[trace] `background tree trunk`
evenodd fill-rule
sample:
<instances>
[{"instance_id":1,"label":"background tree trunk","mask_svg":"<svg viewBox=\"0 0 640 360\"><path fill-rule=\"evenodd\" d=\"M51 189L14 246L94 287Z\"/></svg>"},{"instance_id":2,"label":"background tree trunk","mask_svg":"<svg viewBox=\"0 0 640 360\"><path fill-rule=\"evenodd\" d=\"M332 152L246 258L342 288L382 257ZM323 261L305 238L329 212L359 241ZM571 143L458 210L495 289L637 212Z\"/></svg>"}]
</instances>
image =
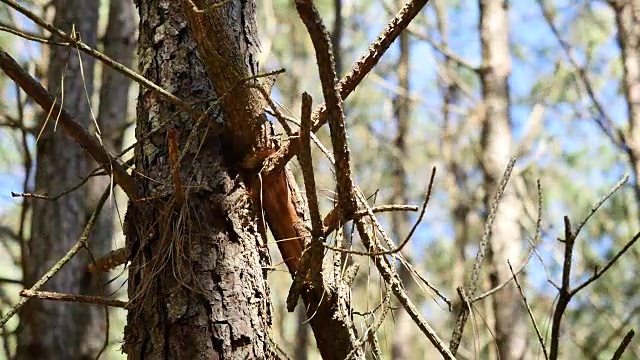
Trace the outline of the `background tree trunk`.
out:
<instances>
[{"instance_id":1,"label":"background tree trunk","mask_svg":"<svg viewBox=\"0 0 640 360\"><path fill-rule=\"evenodd\" d=\"M396 133L393 142L394 150L392 154L390 167L392 171L392 195L390 204L408 204L407 185L407 175L404 163L409 161L406 143L411 111L409 79L410 67L410 39L408 33L404 32L399 36L399 56L397 62L397 71L398 91L393 100L393 110L396 123ZM410 359L413 339L416 329L415 325L407 312L402 309L397 313L392 349L394 359ZM408 212L391 212L391 233L399 245L408 234L407 227L409 219ZM414 284L408 269L402 265L399 266L398 273L408 294L412 294ZM409 244L403 253L409 262L411 262ZM396 1L396 8L400 9L404 1Z\"/></svg>"},{"instance_id":2,"label":"background tree trunk","mask_svg":"<svg viewBox=\"0 0 640 360\"><path fill-rule=\"evenodd\" d=\"M228 165L221 126L215 121L198 122L161 99L151 91L142 88L139 99L136 138L142 143L135 149L136 173L144 188L145 200L130 202L126 220L127 246L130 252L129 296L132 306L128 314L124 349L130 359L198 358L203 359L259 359L268 357L268 335L270 323L269 299L265 281L266 247L258 225L259 210L254 206L241 175ZM145 77L194 104L194 109L203 112L214 103L216 96L188 29L181 2L170 0L140 1L139 71ZM186 155L180 165L186 199L182 206L174 198L167 144L172 138L169 127L175 136L179 153L185 151ZM253 8L246 8L243 15L251 18ZM215 110L210 113L220 122L220 111ZM158 130L154 136L141 138L153 130Z\"/></svg>"},{"instance_id":3,"label":"background tree trunk","mask_svg":"<svg viewBox=\"0 0 640 360\"><path fill-rule=\"evenodd\" d=\"M115 155L121 151L124 133L126 128L129 103L129 91L132 80L106 66L102 65L100 93L100 105L97 120L103 144L109 152ZM104 54L128 68L132 67L133 57L137 44L135 37L136 33L135 11L133 3L129 0L109 0L108 22L104 37ZM112 249L112 243L114 232L115 203L109 202L104 207L93 232L91 246L96 256L102 256ZM109 184L111 179L107 176L92 178L89 184L89 212L92 212L105 187ZM92 160L93 167L98 166Z\"/></svg>"},{"instance_id":4,"label":"background tree trunk","mask_svg":"<svg viewBox=\"0 0 640 360\"><path fill-rule=\"evenodd\" d=\"M509 77L511 69L508 34L507 2L503 0L480 0L480 32L483 64L481 71L482 92L486 113L483 119L481 140L482 148L482 166L484 178L484 205L487 213L491 207L500 179L505 170L510 157L512 142L512 132L510 118ZM521 204L515 193L513 178L501 199L489 244L488 258L490 287L495 287L511 277L507 261L518 265L521 254L521 229L518 220L522 213ZM512 283L491 297L495 316L495 327L493 332L496 339L500 360L520 359L526 349L526 326L523 309L516 286Z\"/></svg>"},{"instance_id":5,"label":"background tree trunk","mask_svg":"<svg viewBox=\"0 0 640 360\"><path fill-rule=\"evenodd\" d=\"M16 359L35 359L45 355L51 358L66 359L93 359L105 342L105 308L94 305L45 301L32 301L22 309ZM25 286L29 287L36 281L76 243L84 225L87 208L86 194L82 191L75 191L55 201L39 200L33 201L31 236L26 254L27 263L23 264ZM85 152L60 130L54 133L55 113L49 120L37 144L37 163L35 192L39 194L57 195L77 184L88 171L88 162ZM82 69L77 51L66 47L50 47L48 86L50 92L58 95L59 100L64 96L63 106L86 127L91 123L91 116L89 100L93 94L95 59L82 53ZM72 25L84 42L93 47L97 46L98 2L79 0L55 0L53 4L56 10L53 25L71 34ZM77 256L60 271L45 285L44 290L75 294L101 295L98 279L86 270L90 259L85 252ZM42 114L40 127L45 125L46 114ZM64 76L64 89L60 88Z\"/></svg>"},{"instance_id":6,"label":"background tree trunk","mask_svg":"<svg viewBox=\"0 0 640 360\"><path fill-rule=\"evenodd\" d=\"M640 186L639 182L640 176L640 24L640 20L636 12L640 13L640 1L636 0L611 0L610 3L615 13L618 32L617 40L621 50L623 69L624 69L623 88L627 104L628 129L625 141L628 146L628 155L633 174L635 181L634 189L637 203L640 210Z\"/></svg>"}]
</instances>

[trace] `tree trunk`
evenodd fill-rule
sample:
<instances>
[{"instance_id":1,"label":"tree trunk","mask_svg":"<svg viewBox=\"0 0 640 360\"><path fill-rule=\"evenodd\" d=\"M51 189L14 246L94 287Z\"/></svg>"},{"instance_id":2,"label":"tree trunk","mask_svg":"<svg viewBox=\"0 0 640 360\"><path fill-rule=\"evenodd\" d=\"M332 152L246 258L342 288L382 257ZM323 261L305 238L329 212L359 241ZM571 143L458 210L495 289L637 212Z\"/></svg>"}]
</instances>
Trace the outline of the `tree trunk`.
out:
<instances>
[{"instance_id":1,"label":"tree trunk","mask_svg":"<svg viewBox=\"0 0 640 360\"><path fill-rule=\"evenodd\" d=\"M512 143L512 136L509 110L510 104L508 79L511 67L508 38L507 0L480 0L480 31L483 63L481 71L482 92L486 111L483 124L481 139L485 197L484 201L485 209L490 209L501 177L509 160ZM495 287L511 277L507 261L518 265L521 252L521 231L518 219L522 211L513 187L508 185L499 205L489 245L488 257L490 269L489 275L491 287ZM525 313L515 285L512 283L491 297L495 314L495 328L493 332L496 339L499 355L501 360L520 359L524 353L526 345L526 324L523 317Z\"/></svg>"},{"instance_id":2,"label":"tree trunk","mask_svg":"<svg viewBox=\"0 0 640 360\"><path fill-rule=\"evenodd\" d=\"M130 79L103 64L100 88L100 104L97 121L103 146L113 155L119 154L122 146L124 131L126 127L129 103L129 91L131 83ZM129 0L110 0L108 22L104 38L104 54L130 69L137 43L135 38L137 25L135 21L134 4ZM93 254L97 257L103 256L113 248L112 244L115 230L114 218L117 214L114 202L108 202L103 208L93 231L90 244ZM90 215L98 202L104 189L110 185L111 177L107 176L91 178L88 184L88 211ZM110 294L112 290L105 277L103 293ZM99 165L87 154L93 169Z\"/></svg>"},{"instance_id":3,"label":"tree trunk","mask_svg":"<svg viewBox=\"0 0 640 360\"><path fill-rule=\"evenodd\" d=\"M48 357L63 359L94 359L105 342L105 308L94 305L43 301L30 301L21 312L16 359L37 359L46 353ZM83 191L74 191L55 201L37 200L33 202L31 237L26 254L27 263L23 264L25 287L30 287L76 243L84 225L87 204L86 195ZM57 195L77 184L88 171L88 162L84 151L67 136L59 131L54 133L55 113L45 125L46 113L42 117L41 127L46 125L36 145L37 163L35 192L39 194ZM82 67L76 50L63 47L51 47L49 60L48 89L61 100L64 95L64 107L75 116L86 127L91 120L88 98L93 94L93 75L96 61L91 57L82 54ZM99 2L79 0L55 0L54 4L56 11L53 23L58 28L70 32L73 24L84 42L91 46L96 47ZM90 260L86 253L81 253L57 273L42 289L73 294L100 295L99 280L87 271L86 265ZM64 76L64 89L60 88Z\"/></svg>"},{"instance_id":4,"label":"tree trunk","mask_svg":"<svg viewBox=\"0 0 640 360\"><path fill-rule=\"evenodd\" d=\"M624 73L623 84L623 88L627 104L629 127L625 137L626 142L628 146L628 155L630 164L632 168L635 181L634 189L637 203L640 208L640 90L640 26L638 17L634 12L640 13L640 1L636 0L611 0L610 3L615 13L618 32L617 40L621 50Z\"/></svg>"},{"instance_id":5,"label":"tree trunk","mask_svg":"<svg viewBox=\"0 0 640 360\"><path fill-rule=\"evenodd\" d=\"M267 264L267 250L258 216L260 212L252 200L248 188L238 170L230 167L229 150L219 124L220 110L211 111L215 120L198 121L183 113L151 91L141 88L138 106L136 137L140 143L135 152L136 174L143 187L144 199L130 202L126 220L127 247L130 253L129 296L132 306L128 314L124 348L130 359L263 359L269 357L268 334L271 320L264 268ZM204 112L215 103L216 95L188 29L182 5L174 0L138 1L140 17L139 54L139 70L142 75L192 103L195 110ZM178 186L171 176L173 163L167 143L174 144L175 139L178 155L185 154L178 169L183 186ZM153 137L142 138L153 130L158 130ZM180 197L180 191L185 193L184 202Z\"/></svg>"},{"instance_id":6,"label":"tree trunk","mask_svg":"<svg viewBox=\"0 0 640 360\"><path fill-rule=\"evenodd\" d=\"M394 140L395 151L391 160L392 178L392 204L408 204L407 183L407 176L404 164L408 159L408 155L406 143L411 109L409 93L409 77L410 41L409 34L403 32L399 37L399 56L397 64L398 93L393 100L394 117L396 121L396 132ZM392 355L394 359L411 359L411 351L414 347L412 334L415 334L415 325L407 312L402 310L398 312L395 327L395 334L392 346ZM391 212L391 233L399 244L408 233L407 228L409 219L407 212ZM408 269L401 264L398 270L399 276L408 294L412 294L413 280ZM396 0L396 6L401 9L403 2ZM411 258L405 254L411 253L407 249L403 252L409 262Z\"/></svg>"}]
</instances>

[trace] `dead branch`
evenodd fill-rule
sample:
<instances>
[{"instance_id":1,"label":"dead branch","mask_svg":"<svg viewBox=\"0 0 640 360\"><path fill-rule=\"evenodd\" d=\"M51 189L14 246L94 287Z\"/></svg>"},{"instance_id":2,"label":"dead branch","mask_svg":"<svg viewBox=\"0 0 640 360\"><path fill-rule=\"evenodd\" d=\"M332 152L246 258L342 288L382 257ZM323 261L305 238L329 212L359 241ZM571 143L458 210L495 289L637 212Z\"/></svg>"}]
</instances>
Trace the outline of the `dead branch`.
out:
<instances>
[{"instance_id":1,"label":"dead branch","mask_svg":"<svg viewBox=\"0 0 640 360\"><path fill-rule=\"evenodd\" d=\"M110 306L113 307L126 308L128 303L123 301L96 296L79 295L45 291L40 291L25 289L20 292L20 296L27 298L33 298L58 301L82 303L87 303Z\"/></svg>"},{"instance_id":2,"label":"dead branch","mask_svg":"<svg viewBox=\"0 0 640 360\"><path fill-rule=\"evenodd\" d=\"M25 16L39 26L57 36L67 41L69 45L82 51L95 58L116 71L131 79L143 87L151 90L160 95L168 101L195 117L201 115L194 111L192 106L130 69L115 61L104 54L92 48L73 36L68 34L49 23L13 0L1 0L1 1Z\"/></svg>"},{"instance_id":3,"label":"dead branch","mask_svg":"<svg viewBox=\"0 0 640 360\"><path fill-rule=\"evenodd\" d=\"M635 334L635 331L632 329L626 334L618 348L616 350L612 358L612 360L617 360L621 359L622 356L627 347L631 341Z\"/></svg>"},{"instance_id":4,"label":"dead branch","mask_svg":"<svg viewBox=\"0 0 640 360\"><path fill-rule=\"evenodd\" d=\"M536 221L536 228L534 238L531 244L531 248L528 254L525 259L520 266L515 272L516 275L523 271L526 266L530 260L531 257L535 252L536 247L539 243L541 239L542 206L542 193L540 180L538 178L537 182L538 196L538 209ZM495 293L503 288L510 283L512 279L508 279L496 287L495 287L471 299L471 303L474 303L487 297Z\"/></svg>"},{"instance_id":5,"label":"dead branch","mask_svg":"<svg viewBox=\"0 0 640 360\"><path fill-rule=\"evenodd\" d=\"M594 105L600 118L596 118L595 122L603 133L617 148L625 150L627 147L626 140L623 132L615 126L615 123L606 111L604 106L597 98L592 84L584 67L580 66L579 62L574 55L570 45L562 37L559 30L554 23L554 17L550 10L545 6L542 0L537 0L540 8L542 10L543 16L555 37L559 43L570 63L576 70L578 77L583 84L590 100Z\"/></svg>"},{"instance_id":6,"label":"dead branch","mask_svg":"<svg viewBox=\"0 0 640 360\"><path fill-rule=\"evenodd\" d=\"M86 130L83 126L78 123L71 114L67 112L49 92L45 89L29 74L22 69L15 60L0 47L0 68L15 82L33 99L37 102L44 111L52 111L59 114L58 122L69 136L77 143L85 149L96 161L102 165L106 172L113 175L115 183L121 187L130 198L134 199L138 197L140 189L138 184L126 171L120 164L113 159L100 143L93 138Z\"/></svg>"},{"instance_id":7,"label":"dead branch","mask_svg":"<svg viewBox=\"0 0 640 360\"><path fill-rule=\"evenodd\" d=\"M541 334L537 324L535 318L529 305L525 295L517 279L516 273L514 272L511 264L509 260L507 260L509 268L511 272L513 279L519 291L529 315L543 352L545 359L548 359L548 356L544 342L544 340Z\"/></svg>"},{"instance_id":8,"label":"dead branch","mask_svg":"<svg viewBox=\"0 0 640 360\"><path fill-rule=\"evenodd\" d=\"M398 246L388 250L378 251L361 251L342 248L324 244L325 247L334 251L345 253L372 257L396 254L402 251L412 237L419 224L421 223L431 196L436 170L437 168L433 167L427 191L420 215L414 224L408 235L406 237ZM359 211L356 213L363 213L363 216L367 216L366 212Z\"/></svg>"},{"instance_id":9,"label":"dead branch","mask_svg":"<svg viewBox=\"0 0 640 360\"><path fill-rule=\"evenodd\" d=\"M325 237L335 230L340 226L346 222L367 216L367 210L358 210L349 217L345 219L338 219L337 207L334 207L325 217L323 221ZM419 206L411 205L391 204L389 205L384 205L372 207L373 213L378 213L396 211L406 211L415 212L419 210Z\"/></svg>"},{"instance_id":10,"label":"dead branch","mask_svg":"<svg viewBox=\"0 0 640 360\"><path fill-rule=\"evenodd\" d=\"M92 214L76 244L46 273L27 291L37 291L50 279L83 248L87 247L88 239L96 223L98 217L104 205L110 194L111 187L107 186L97 204L96 208ZM14 315L29 301L30 297L23 297L17 304L13 306L9 312L0 320L0 326L4 326L7 322Z\"/></svg>"},{"instance_id":11,"label":"dead branch","mask_svg":"<svg viewBox=\"0 0 640 360\"><path fill-rule=\"evenodd\" d=\"M554 360L558 358L560 335L560 327L564 313L571 299L580 291L598 279L609 269L613 266L618 259L640 239L640 231L622 247L606 264L603 268L594 270L593 275L576 287L572 288L570 279L571 277L572 257L577 233L584 224L584 220L574 233L569 219L566 215L564 218L564 229L565 233L563 241L565 247L563 265L561 286L552 283L558 290L559 294L556 306L553 313L551 329L551 344L549 354L549 359ZM626 175L622 180L615 185L607 194L592 206L591 211L587 217L590 218L602 205L606 199L607 199L629 179Z\"/></svg>"},{"instance_id":12,"label":"dead branch","mask_svg":"<svg viewBox=\"0 0 640 360\"><path fill-rule=\"evenodd\" d=\"M344 113L342 107L342 99L338 92L335 68L330 37L324 25L320 16L311 0L296 0L295 3L298 14L307 28L314 47L328 116L331 139L335 161L337 184L339 215L349 214L355 211L357 207L351 183L351 167L349 150L344 122Z\"/></svg>"},{"instance_id":13,"label":"dead branch","mask_svg":"<svg viewBox=\"0 0 640 360\"><path fill-rule=\"evenodd\" d=\"M323 88L329 116L331 136L334 148L339 198L343 203L341 210L350 213L357 209L357 202L361 201L368 211L370 218L375 219L373 213L360 192L356 191L358 199L353 197L356 186L351 178L351 169L344 125L344 117L341 106L341 99L335 86L335 74L331 54L331 45L321 20L311 1L296 0L296 7L311 36L316 52ZM377 257L375 262L382 276L390 286L393 292L414 321L441 354L448 359L453 359L454 357L428 323L424 320L415 306L408 297L395 270L385 257ZM370 232L362 219L357 219L356 224L361 238L366 247L373 251L378 251L378 242ZM392 240L388 239L388 247Z\"/></svg>"},{"instance_id":14,"label":"dead branch","mask_svg":"<svg viewBox=\"0 0 640 360\"><path fill-rule=\"evenodd\" d=\"M305 92L302 96L301 123L301 139L302 143L299 158L302 170L307 200L312 225L311 234L312 237L303 254L299 268L295 275L288 294L286 302L288 311L292 312L296 307L303 283L309 274L314 287L323 288L323 281L321 272L324 253L320 245L324 243L324 236L323 227L319 211L315 180L311 152L311 112L312 100L310 95Z\"/></svg>"},{"instance_id":15,"label":"dead branch","mask_svg":"<svg viewBox=\"0 0 640 360\"><path fill-rule=\"evenodd\" d=\"M511 158L503 175L498 186L493 202L486 221L483 235L479 245L479 249L474 264L466 293L468 297L473 298L477 289L478 280L483 263L488 242L491 236L493 225L501 198L504 192L510 176L516 161L515 158ZM468 317L469 307L462 307L458 315L453 331L452 338L450 342L451 353L455 354L459 346L466 321Z\"/></svg>"},{"instance_id":16,"label":"dead branch","mask_svg":"<svg viewBox=\"0 0 640 360\"><path fill-rule=\"evenodd\" d=\"M420 12L429 0L410 0L405 5L388 24L369 47L366 53L361 56L352 67L348 74L344 76L338 84L339 94L344 101L377 64L380 59L400 34ZM265 169L267 174L280 168L296 155L299 150L300 143L296 140L295 135L291 142L285 145L285 149L277 155L280 158L273 162L277 166ZM314 132L318 131L327 121L328 114L325 103L315 108L311 119L315 122L311 130Z\"/></svg>"},{"instance_id":17,"label":"dead branch","mask_svg":"<svg viewBox=\"0 0 640 360\"><path fill-rule=\"evenodd\" d=\"M126 263L127 259L127 253L126 248L119 248L98 259L94 263L89 264L88 268L89 272L93 273L102 272L107 272L122 264Z\"/></svg>"}]
</instances>

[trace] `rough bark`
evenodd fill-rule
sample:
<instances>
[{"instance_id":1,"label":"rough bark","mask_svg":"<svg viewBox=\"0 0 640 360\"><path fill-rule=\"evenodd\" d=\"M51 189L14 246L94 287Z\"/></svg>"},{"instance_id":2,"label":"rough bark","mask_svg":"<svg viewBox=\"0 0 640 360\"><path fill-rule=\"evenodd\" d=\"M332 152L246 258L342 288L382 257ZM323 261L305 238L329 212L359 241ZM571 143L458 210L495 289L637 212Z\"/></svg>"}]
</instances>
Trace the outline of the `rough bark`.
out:
<instances>
[{"instance_id":1,"label":"rough bark","mask_svg":"<svg viewBox=\"0 0 640 360\"><path fill-rule=\"evenodd\" d=\"M499 181L509 160L512 143L512 136L509 109L510 105L508 78L511 70L508 36L507 2L503 0L480 0L480 32L483 64L481 71L482 92L486 112L482 126L481 144L482 148L482 162L485 195L484 200L485 209L489 209L494 198ZM507 186L496 216L488 251L489 277L491 287L495 287L511 277L507 261L517 264L521 255L521 231L518 219L522 211L513 186ZM493 333L496 339L500 360L519 359L524 353L526 345L526 324L523 317L524 312L515 285L511 283L491 298L495 314L495 327Z\"/></svg>"},{"instance_id":2,"label":"rough bark","mask_svg":"<svg viewBox=\"0 0 640 360\"><path fill-rule=\"evenodd\" d=\"M334 14L334 23L331 35L331 39L333 51L335 66L336 74L339 80L342 75L342 50L341 45L343 34L342 0L333 0Z\"/></svg>"},{"instance_id":3,"label":"rough bark","mask_svg":"<svg viewBox=\"0 0 640 360\"><path fill-rule=\"evenodd\" d=\"M625 138L628 148L627 152L632 169L635 182L634 188L637 203L640 207L640 89L640 25L637 16L634 12L640 13L640 1L636 0L611 0L610 4L615 13L618 32L617 40L621 50L623 68L624 70L623 85L623 89L627 104L628 118L628 128Z\"/></svg>"},{"instance_id":4,"label":"rough bark","mask_svg":"<svg viewBox=\"0 0 640 360\"><path fill-rule=\"evenodd\" d=\"M396 65L398 84L398 92L393 100L393 110L396 123L396 133L393 142L395 149L391 162L392 176L392 195L390 203L395 204L408 204L407 185L407 175L404 165L408 158L408 153L406 144L410 117L411 107L409 94L410 90L409 78L410 42L409 34L403 32L399 37L399 57ZM411 351L414 347L412 334L415 333L415 325L406 311L398 311L395 327L395 335L392 346L392 355L394 359L406 359L411 358ZM391 233L399 244L407 235L409 217L407 212L391 212ZM411 294L414 284L408 269L402 265L399 266L398 273L407 293ZM405 250L403 255L410 261L409 251ZM396 1L397 8L402 8L403 1Z\"/></svg>"},{"instance_id":5,"label":"rough bark","mask_svg":"<svg viewBox=\"0 0 640 360\"><path fill-rule=\"evenodd\" d=\"M33 359L45 354L53 358L76 359L94 358L104 343L105 329L105 308L88 305L41 301L31 301L21 312L16 359ZM76 243L85 221L86 195L81 191L75 191L55 201L34 201L31 236L26 253L26 262L23 266L25 286L30 287ZM60 131L54 132L55 119L49 119L36 146L37 163L35 193L57 195L78 183L80 177L87 173L88 163L85 153ZM62 47L52 47L49 54L48 89L61 99L61 81L64 76L64 107L87 125L91 118L85 87L90 98L93 91L93 75L95 59L82 55L82 74L77 51ZM98 3L79 0L57 0L53 2L56 10L53 22L55 26L70 32L73 24L85 43L95 46L97 41ZM84 253L77 256L44 286L43 290L77 294L100 295L99 281L85 269L90 258ZM45 125L46 113L41 118L41 126Z\"/></svg>"},{"instance_id":6,"label":"rough bark","mask_svg":"<svg viewBox=\"0 0 640 360\"><path fill-rule=\"evenodd\" d=\"M237 0L221 6L215 1L192 1L182 0L190 28L216 92L222 96L221 101L225 116L224 126L229 136L225 140L232 152L228 158L233 163L241 163L254 192L254 198L260 208L264 208L265 218L292 275L298 271L304 243L311 238L305 204L294 178L287 168L273 172L264 177L260 175L264 160L277 150L263 112L267 103L258 87L270 92L270 77L260 77L258 66L255 60L259 51L254 14L255 2L248 0ZM318 272L306 283L300 294L305 304L307 314L322 356L326 359L344 359L353 349L355 340L354 331L345 315L345 309L349 309L346 298L338 293L339 279L331 279Z\"/></svg>"},{"instance_id":7,"label":"rough bark","mask_svg":"<svg viewBox=\"0 0 640 360\"><path fill-rule=\"evenodd\" d=\"M127 246L130 253L129 294L131 303L125 335L124 349L130 359L269 359L268 336L270 317L268 292L265 280L266 244L261 232L260 213L242 176L229 160L232 156L227 145L229 139L217 121L221 119L221 109L213 107L211 118L200 122L181 112L149 90L142 89L139 97L136 136L141 142L135 153L136 173L143 187L144 199L130 203L126 220ZM217 97L188 28L181 3L171 0L140 1L139 70L142 75L171 92L191 101L196 110L204 112L215 103ZM177 145L178 155L185 154L177 166L184 187L176 187L167 142ZM248 28L236 29L236 35L255 36ZM157 134L143 141L142 136L159 127ZM179 192L184 192L184 202L179 201ZM241 106L243 99L231 95Z\"/></svg>"}]
</instances>

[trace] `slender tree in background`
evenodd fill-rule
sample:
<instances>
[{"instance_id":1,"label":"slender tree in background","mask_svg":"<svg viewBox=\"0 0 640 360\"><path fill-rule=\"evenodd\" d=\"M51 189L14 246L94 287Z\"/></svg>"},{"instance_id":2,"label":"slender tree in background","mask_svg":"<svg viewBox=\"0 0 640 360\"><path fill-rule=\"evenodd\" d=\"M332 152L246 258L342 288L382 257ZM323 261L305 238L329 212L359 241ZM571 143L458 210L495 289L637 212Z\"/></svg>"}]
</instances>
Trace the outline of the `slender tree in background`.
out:
<instances>
[{"instance_id":1,"label":"slender tree in background","mask_svg":"<svg viewBox=\"0 0 640 360\"><path fill-rule=\"evenodd\" d=\"M455 238L455 243L452 249L453 267L451 282L453 292L466 281L465 269L466 261L466 251L469 241L469 235L471 231L470 214L475 205L473 201L474 194L466 187L468 167L463 164L464 159L455 155L460 153L458 143L459 137L463 136L462 129L469 129L479 122L474 120L477 112L471 112L466 119L459 122L453 109L460 104L461 90L459 84L459 69L457 63L444 53L444 62L441 68L440 85L442 96L442 132L440 137L442 160L446 169L446 189L452 207L451 214L453 218ZM434 5L437 16L437 24L442 47L449 48L449 28L448 13L445 0L435 0Z\"/></svg>"},{"instance_id":2,"label":"slender tree in background","mask_svg":"<svg viewBox=\"0 0 640 360\"><path fill-rule=\"evenodd\" d=\"M481 162L484 178L484 204L487 214L491 207L502 175L512 154L512 132L510 114L509 76L511 69L511 57L509 49L509 32L507 12L507 2L503 0L480 0L480 34L482 50L482 66L481 73L482 93L485 111L483 118L481 139L482 149ZM512 277L506 262L520 263L522 234L518 220L522 213L520 201L516 196L514 188L510 185L506 190L500 203L489 243L488 257L490 288L496 287ZM514 300L519 297L515 284L510 284L491 298L495 319L493 331L496 341L500 358L504 360L518 359L523 356L527 345L526 326L522 303Z\"/></svg>"},{"instance_id":3,"label":"slender tree in background","mask_svg":"<svg viewBox=\"0 0 640 360\"><path fill-rule=\"evenodd\" d=\"M392 192L390 203L395 204L408 204L407 176L405 164L408 157L407 140L411 114L410 81L410 35L405 32L399 36L398 47L399 53L396 66L397 86L397 92L393 100L393 113L395 121L395 136L393 140L393 148L390 167L391 171ZM392 349L394 359L410 359L413 346L415 329L409 314L402 310L397 313ZM392 212L391 217L391 233L398 242L402 241L407 235L409 218L407 212ZM413 279L408 269L401 265L397 270L407 291L411 294L414 287ZM405 249L405 256L411 262L410 249ZM400 9L403 4L403 1L395 1L396 7Z\"/></svg>"},{"instance_id":4,"label":"slender tree in background","mask_svg":"<svg viewBox=\"0 0 640 360\"><path fill-rule=\"evenodd\" d=\"M105 309L98 305L46 302L30 302L21 312L16 359L34 359L46 354L55 354L55 358L74 359L87 359L95 357L105 341ZM76 191L54 200L33 200L33 220L31 226L31 236L23 265L25 286L30 287L75 244L81 234L86 219L87 197L85 193ZM37 158L35 185L35 192L53 197L60 194L79 183L79 175L87 172L89 163L84 151L61 131L54 132L56 125L56 114L49 117L44 113L38 126L42 131L36 146ZM66 47L51 47L49 54L48 78L47 82L50 92L61 95L65 108L77 115L84 126L89 126L92 119L89 100L93 94L95 59ZM74 31L90 46L95 47L97 43L98 10L99 2L79 0L57 0L53 2L55 10L53 25L68 32ZM75 258L45 285L46 290L75 294L101 295L99 279L86 270L91 258L85 253Z\"/></svg>"},{"instance_id":5,"label":"slender tree in background","mask_svg":"<svg viewBox=\"0 0 640 360\"><path fill-rule=\"evenodd\" d=\"M614 11L618 33L617 38L621 53L621 61L624 69L623 90L627 105L628 127L625 138L625 143L628 148L627 153L635 181L635 192L638 209L640 209L640 90L640 0L610 0L609 3Z\"/></svg>"},{"instance_id":6,"label":"slender tree in background","mask_svg":"<svg viewBox=\"0 0 640 360\"><path fill-rule=\"evenodd\" d=\"M101 142L109 152L115 155L121 151L125 128L126 130L129 104L131 80L123 75L106 66L102 65L102 70L99 97L99 108L97 120ZM132 0L109 0L108 20L103 42L105 55L125 66L131 68L133 61L133 56L137 46L136 35L135 9ZM110 202L102 211L92 236L91 247L96 256L102 256L112 249L112 243L114 232L114 216L117 215L114 202ZM106 186L113 180L109 176L93 177L89 183L89 211L92 212ZM98 165L92 161L94 168ZM109 289L105 288L105 292L109 293Z\"/></svg>"}]
</instances>

